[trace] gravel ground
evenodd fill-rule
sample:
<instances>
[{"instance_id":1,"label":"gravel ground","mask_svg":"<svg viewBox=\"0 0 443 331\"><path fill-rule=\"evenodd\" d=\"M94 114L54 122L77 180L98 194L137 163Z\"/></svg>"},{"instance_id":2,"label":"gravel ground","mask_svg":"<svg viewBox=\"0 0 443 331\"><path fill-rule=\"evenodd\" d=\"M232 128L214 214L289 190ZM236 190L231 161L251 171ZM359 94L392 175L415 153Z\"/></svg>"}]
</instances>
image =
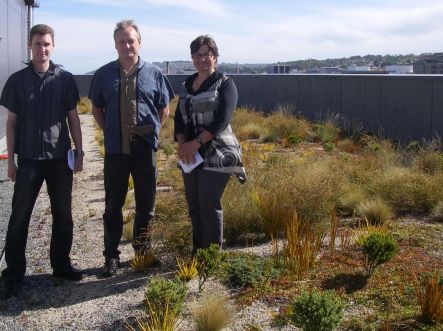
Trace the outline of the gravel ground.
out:
<instances>
[{"instance_id":1,"label":"gravel ground","mask_svg":"<svg viewBox=\"0 0 443 331\"><path fill-rule=\"evenodd\" d=\"M103 162L98 152L94 138L95 134L92 115L81 115L85 155L84 172L75 175L73 194L74 237L71 258L74 266L86 270L87 275L82 281L75 283L55 279L50 276L52 272L49 262L49 251L51 218L48 199L45 187L37 200L30 225L27 249L27 269L22 291L17 298L0 299L0 330L124 330L127 321L144 314L143 299L145 282L154 275L171 275L172 261L162 261L162 267L153 268L146 273L133 273L128 265L133 253L130 242L122 242L120 246L122 266L114 278L100 278L104 260L102 255L103 245L103 234L102 217L104 205L104 196L102 172ZM256 302L242 311L233 306L235 314L232 325L227 330L245 330L248 324L258 325L264 330L275 330L270 325L277 308L269 306L262 302ZM11 182L1 182L0 196L1 200L0 219L2 237L9 216L12 187ZM178 330L194 330L187 306ZM190 282L188 303L194 301L198 296L195 283ZM220 284L209 282L205 287L206 291L226 291ZM269 245L253 247L255 253L269 254ZM0 180L5 176L5 161L0 161ZM278 330L297 330L289 326Z\"/></svg>"}]
</instances>

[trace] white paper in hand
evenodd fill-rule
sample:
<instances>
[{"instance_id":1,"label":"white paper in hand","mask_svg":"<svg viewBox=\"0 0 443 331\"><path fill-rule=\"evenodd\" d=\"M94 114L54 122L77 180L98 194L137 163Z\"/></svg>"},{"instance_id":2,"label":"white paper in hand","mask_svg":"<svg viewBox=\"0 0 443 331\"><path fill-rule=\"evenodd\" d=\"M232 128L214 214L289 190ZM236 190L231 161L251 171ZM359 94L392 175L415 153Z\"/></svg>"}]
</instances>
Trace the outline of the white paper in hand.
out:
<instances>
[{"instance_id":1,"label":"white paper in hand","mask_svg":"<svg viewBox=\"0 0 443 331\"><path fill-rule=\"evenodd\" d=\"M67 156L68 161L68 165L71 170L74 170L74 166L75 156L74 152L71 148L70 150L69 148Z\"/></svg>"},{"instance_id":2,"label":"white paper in hand","mask_svg":"<svg viewBox=\"0 0 443 331\"><path fill-rule=\"evenodd\" d=\"M185 173L189 173L190 172L196 167L203 162L203 158L201 156L197 151L194 156L195 160L195 162L187 164L185 163L180 159L179 158L179 163Z\"/></svg>"}]
</instances>

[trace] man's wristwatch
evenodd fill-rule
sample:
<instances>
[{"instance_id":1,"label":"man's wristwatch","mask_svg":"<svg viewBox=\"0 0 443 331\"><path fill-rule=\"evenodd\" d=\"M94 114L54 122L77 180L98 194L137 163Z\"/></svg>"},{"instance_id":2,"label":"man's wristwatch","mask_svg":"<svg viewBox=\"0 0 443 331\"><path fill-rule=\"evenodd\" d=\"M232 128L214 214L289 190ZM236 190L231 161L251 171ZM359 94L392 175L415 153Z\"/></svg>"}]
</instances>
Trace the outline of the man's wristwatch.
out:
<instances>
[{"instance_id":1,"label":"man's wristwatch","mask_svg":"<svg viewBox=\"0 0 443 331\"><path fill-rule=\"evenodd\" d=\"M77 158L80 154L82 158L83 157L84 157L85 154L83 150L78 150L74 149L73 152L74 150L74 157Z\"/></svg>"}]
</instances>

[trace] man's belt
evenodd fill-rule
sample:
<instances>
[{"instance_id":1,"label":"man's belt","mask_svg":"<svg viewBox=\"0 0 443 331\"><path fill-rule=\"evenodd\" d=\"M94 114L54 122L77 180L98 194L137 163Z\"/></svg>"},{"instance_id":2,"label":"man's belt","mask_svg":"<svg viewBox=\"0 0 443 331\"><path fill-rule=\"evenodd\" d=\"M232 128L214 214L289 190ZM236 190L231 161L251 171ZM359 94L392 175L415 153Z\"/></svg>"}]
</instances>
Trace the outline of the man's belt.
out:
<instances>
[{"instance_id":1,"label":"man's belt","mask_svg":"<svg viewBox=\"0 0 443 331\"><path fill-rule=\"evenodd\" d=\"M128 129L129 135L136 135L142 137L154 132L154 125L150 124L146 125L140 126L128 126Z\"/></svg>"}]
</instances>

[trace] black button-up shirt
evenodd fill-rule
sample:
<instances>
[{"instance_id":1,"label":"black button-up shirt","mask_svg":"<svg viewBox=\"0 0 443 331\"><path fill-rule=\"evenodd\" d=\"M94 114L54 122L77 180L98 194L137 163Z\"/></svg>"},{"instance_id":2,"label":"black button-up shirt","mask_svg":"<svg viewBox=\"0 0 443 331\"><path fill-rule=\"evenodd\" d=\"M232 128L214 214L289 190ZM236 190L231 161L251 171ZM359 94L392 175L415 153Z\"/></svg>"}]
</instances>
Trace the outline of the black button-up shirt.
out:
<instances>
[{"instance_id":1,"label":"black button-up shirt","mask_svg":"<svg viewBox=\"0 0 443 331\"><path fill-rule=\"evenodd\" d=\"M36 160L54 159L66 157L67 151L71 145L66 117L69 111L75 108L79 97L78 89L72 74L51 62L48 71L41 77L35 72L32 64L10 76L5 85L0 98L0 105L4 106L11 112L17 115L17 119L15 135L15 151L19 156Z\"/></svg>"}]
</instances>

